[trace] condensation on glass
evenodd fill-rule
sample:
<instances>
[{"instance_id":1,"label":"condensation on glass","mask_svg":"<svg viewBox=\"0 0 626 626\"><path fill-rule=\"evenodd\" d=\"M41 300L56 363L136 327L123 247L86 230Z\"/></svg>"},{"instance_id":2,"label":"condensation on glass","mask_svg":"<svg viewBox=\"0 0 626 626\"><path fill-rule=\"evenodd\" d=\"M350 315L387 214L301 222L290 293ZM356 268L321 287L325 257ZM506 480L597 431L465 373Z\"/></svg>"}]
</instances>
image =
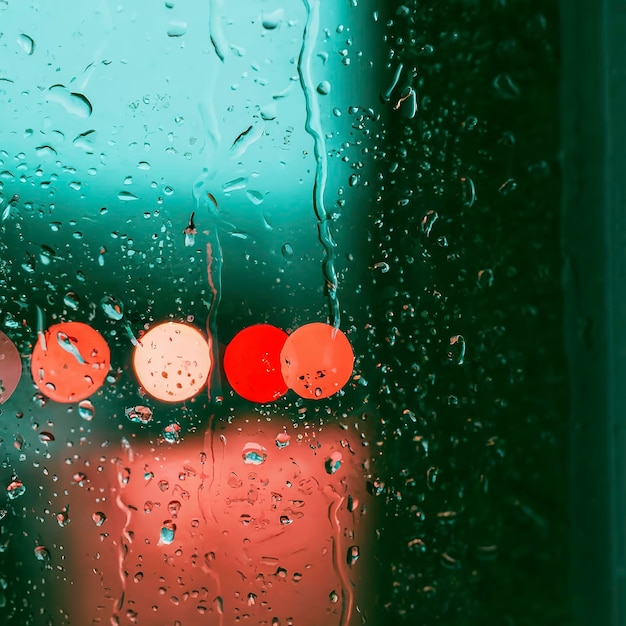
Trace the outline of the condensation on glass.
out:
<instances>
[{"instance_id":1,"label":"condensation on glass","mask_svg":"<svg viewBox=\"0 0 626 626\"><path fill-rule=\"evenodd\" d=\"M369 438L375 418L361 364L370 316L362 278L373 270L367 256L369 229L380 189L374 160L382 149L384 113L393 107L378 95L386 61L381 49L385 24L373 3L211 1L47 3L0 1L0 205L1 223L0 296L2 329L20 351L23 372L17 390L1 407L4 495L0 531L0 610L11 623L28 624L305 624L355 624L375 611L372 596L375 528L373 454ZM269 404L246 403L231 390L220 367L225 347L239 330L267 322L290 332L309 322L325 322L345 332L356 354L356 366L345 389L329 398L306 400L291 392ZM150 328L164 320L193 325L208 337L213 365L208 386L191 399L163 403L141 389L130 361L134 350ZM87 363L71 331L90 333L79 322L99 332L109 349L103 383L84 373ZM63 374L47 381L44 370L54 349L64 359ZM391 104L415 107L408 92Z\"/></svg>"}]
</instances>

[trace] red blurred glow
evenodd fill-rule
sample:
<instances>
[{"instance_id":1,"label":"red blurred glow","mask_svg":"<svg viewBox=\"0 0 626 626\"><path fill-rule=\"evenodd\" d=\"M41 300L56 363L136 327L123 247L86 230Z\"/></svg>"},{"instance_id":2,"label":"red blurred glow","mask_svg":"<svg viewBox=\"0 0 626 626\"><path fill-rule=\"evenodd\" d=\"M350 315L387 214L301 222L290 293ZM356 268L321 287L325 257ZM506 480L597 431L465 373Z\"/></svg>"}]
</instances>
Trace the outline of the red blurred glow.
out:
<instances>
[{"instance_id":1,"label":"red blurred glow","mask_svg":"<svg viewBox=\"0 0 626 626\"><path fill-rule=\"evenodd\" d=\"M280 353L288 336L285 332L278 328L268 324L258 324L244 329L237 334L228 345L224 357L224 368L228 381L237 394L250 401L261 403L270 402L285 394L287 390L280 368Z\"/></svg>"},{"instance_id":2,"label":"red blurred glow","mask_svg":"<svg viewBox=\"0 0 626 626\"><path fill-rule=\"evenodd\" d=\"M354 361L354 355L351 345L342 331L324 323L312 323L300 327L287 338L280 355L282 375L288 387L304 398L319 399L326 398L338 392L348 381L352 373Z\"/></svg>"},{"instance_id":3,"label":"red blurred glow","mask_svg":"<svg viewBox=\"0 0 626 626\"><path fill-rule=\"evenodd\" d=\"M88 397L99 389L103 384L110 367L110 350L104 338L95 330L86 324L79 322L65 322L51 326L39 336L31 357L31 373L36 386L45 396L59 403L67 403L79 401Z\"/></svg>"}]
</instances>

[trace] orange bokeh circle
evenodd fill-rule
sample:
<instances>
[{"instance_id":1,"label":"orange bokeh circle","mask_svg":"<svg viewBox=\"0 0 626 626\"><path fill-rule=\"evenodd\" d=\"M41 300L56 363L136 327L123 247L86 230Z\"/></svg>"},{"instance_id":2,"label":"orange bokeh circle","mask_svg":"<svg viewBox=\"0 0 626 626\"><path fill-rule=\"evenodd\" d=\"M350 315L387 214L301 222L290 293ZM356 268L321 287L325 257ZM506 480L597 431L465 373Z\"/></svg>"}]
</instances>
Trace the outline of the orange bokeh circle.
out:
<instances>
[{"instance_id":1,"label":"orange bokeh circle","mask_svg":"<svg viewBox=\"0 0 626 626\"><path fill-rule=\"evenodd\" d=\"M319 399L326 398L338 392L348 381L352 373L354 362L354 354L348 339L342 331L324 323L312 323L300 327L287 338L280 355L282 375L288 387L304 398Z\"/></svg>"},{"instance_id":2,"label":"orange bokeh circle","mask_svg":"<svg viewBox=\"0 0 626 626\"><path fill-rule=\"evenodd\" d=\"M206 340L199 330L189 325L176 322L165 322L153 327L141 337L141 341L135 348L133 356L133 367L139 383L150 396L165 402L182 402L196 395L208 380L212 365L210 349Z\"/></svg>"},{"instance_id":3,"label":"orange bokeh circle","mask_svg":"<svg viewBox=\"0 0 626 626\"><path fill-rule=\"evenodd\" d=\"M16 347L6 334L0 331L0 404L6 402L16 389L21 377L22 367L20 355Z\"/></svg>"},{"instance_id":4,"label":"orange bokeh circle","mask_svg":"<svg viewBox=\"0 0 626 626\"><path fill-rule=\"evenodd\" d=\"M95 330L86 324L79 322L64 322L50 327L38 337L31 356L31 373L36 386L45 396L59 403L77 402L90 396L102 386L110 368L110 350L104 338Z\"/></svg>"}]
</instances>

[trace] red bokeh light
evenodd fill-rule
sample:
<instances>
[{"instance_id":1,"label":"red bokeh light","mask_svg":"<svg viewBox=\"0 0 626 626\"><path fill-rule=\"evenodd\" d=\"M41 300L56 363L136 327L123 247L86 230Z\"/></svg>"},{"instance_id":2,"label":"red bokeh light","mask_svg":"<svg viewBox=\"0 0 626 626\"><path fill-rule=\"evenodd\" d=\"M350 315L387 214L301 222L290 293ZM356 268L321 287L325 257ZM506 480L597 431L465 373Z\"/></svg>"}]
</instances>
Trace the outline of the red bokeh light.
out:
<instances>
[{"instance_id":1,"label":"red bokeh light","mask_svg":"<svg viewBox=\"0 0 626 626\"><path fill-rule=\"evenodd\" d=\"M278 328L268 324L258 324L244 329L238 333L228 345L224 357L224 368L228 381L237 394L250 401L261 403L270 402L285 394L288 388L283 379L280 368L280 353L288 336L285 332Z\"/></svg>"},{"instance_id":2,"label":"red bokeh light","mask_svg":"<svg viewBox=\"0 0 626 626\"><path fill-rule=\"evenodd\" d=\"M39 336L31 357L31 373L36 386L45 396L59 403L67 403L79 401L88 397L102 386L110 367L110 350L104 338L95 330L86 324L79 322L64 322L52 326Z\"/></svg>"},{"instance_id":3,"label":"red bokeh light","mask_svg":"<svg viewBox=\"0 0 626 626\"><path fill-rule=\"evenodd\" d=\"M319 399L326 398L338 392L348 381L352 373L354 361L354 355L351 345L342 331L324 323L312 323L300 327L289 336L284 345L280 355L282 375L288 387L304 398Z\"/></svg>"}]
</instances>

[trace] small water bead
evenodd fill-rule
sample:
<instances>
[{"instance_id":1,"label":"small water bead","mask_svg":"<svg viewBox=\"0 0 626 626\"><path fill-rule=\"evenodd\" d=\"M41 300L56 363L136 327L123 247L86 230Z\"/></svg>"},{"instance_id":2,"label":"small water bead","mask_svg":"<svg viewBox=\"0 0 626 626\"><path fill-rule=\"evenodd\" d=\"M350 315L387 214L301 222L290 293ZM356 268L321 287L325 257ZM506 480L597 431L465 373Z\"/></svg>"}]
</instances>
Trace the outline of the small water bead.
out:
<instances>
[{"instance_id":1,"label":"small water bead","mask_svg":"<svg viewBox=\"0 0 626 626\"><path fill-rule=\"evenodd\" d=\"M152 421L153 417L153 411L149 407L142 405L138 405L133 407L129 407L125 409L125 415L130 421L134 423L147 424Z\"/></svg>"},{"instance_id":2,"label":"small water bead","mask_svg":"<svg viewBox=\"0 0 626 626\"><path fill-rule=\"evenodd\" d=\"M106 520L106 516L103 512L97 511L92 514L92 519L97 528L103 525Z\"/></svg>"},{"instance_id":3,"label":"small water bead","mask_svg":"<svg viewBox=\"0 0 626 626\"><path fill-rule=\"evenodd\" d=\"M44 562L48 562L50 559L50 552L46 547L42 546L36 546L34 552L35 558L39 561Z\"/></svg>"},{"instance_id":4,"label":"small water bead","mask_svg":"<svg viewBox=\"0 0 626 626\"><path fill-rule=\"evenodd\" d=\"M331 84L327 81L323 81L318 84L316 89L319 94L324 96L330 94L331 88Z\"/></svg>"},{"instance_id":5,"label":"small water bead","mask_svg":"<svg viewBox=\"0 0 626 626\"><path fill-rule=\"evenodd\" d=\"M80 417L86 421L92 421L95 416L95 408L91 401L87 400L84 400L79 403L78 408L78 413Z\"/></svg>"},{"instance_id":6,"label":"small water bead","mask_svg":"<svg viewBox=\"0 0 626 626\"><path fill-rule=\"evenodd\" d=\"M23 483L15 476L8 485L6 489L8 498L13 500L21 496L25 493L26 489Z\"/></svg>"},{"instance_id":7,"label":"small water bead","mask_svg":"<svg viewBox=\"0 0 626 626\"><path fill-rule=\"evenodd\" d=\"M275 441L278 448L284 448L288 446L289 446L291 437L290 436L290 435L285 432L281 433L279 433L276 437Z\"/></svg>"}]
</instances>

